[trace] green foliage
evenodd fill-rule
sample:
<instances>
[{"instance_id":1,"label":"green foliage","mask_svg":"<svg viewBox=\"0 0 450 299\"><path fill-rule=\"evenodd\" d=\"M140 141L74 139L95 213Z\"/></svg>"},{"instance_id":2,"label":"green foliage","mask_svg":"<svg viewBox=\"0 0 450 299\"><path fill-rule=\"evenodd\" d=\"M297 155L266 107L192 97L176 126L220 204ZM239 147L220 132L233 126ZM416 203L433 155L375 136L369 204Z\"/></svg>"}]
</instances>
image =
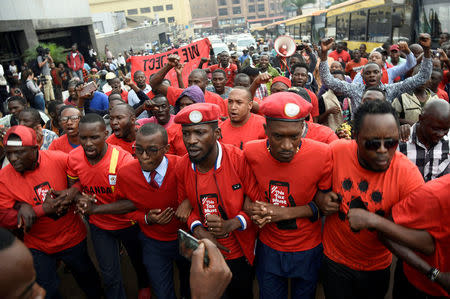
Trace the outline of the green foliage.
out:
<instances>
[{"instance_id":1,"label":"green foliage","mask_svg":"<svg viewBox=\"0 0 450 299\"><path fill-rule=\"evenodd\" d=\"M26 50L23 55L23 60L27 62L37 58L38 54L36 50L38 46L40 46L44 48L49 48L50 50L50 54L56 64L61 62L65 63L66 61L66 52L65 48L54 43L39 43L39 44Z\"/></svg>"}]
</instances>

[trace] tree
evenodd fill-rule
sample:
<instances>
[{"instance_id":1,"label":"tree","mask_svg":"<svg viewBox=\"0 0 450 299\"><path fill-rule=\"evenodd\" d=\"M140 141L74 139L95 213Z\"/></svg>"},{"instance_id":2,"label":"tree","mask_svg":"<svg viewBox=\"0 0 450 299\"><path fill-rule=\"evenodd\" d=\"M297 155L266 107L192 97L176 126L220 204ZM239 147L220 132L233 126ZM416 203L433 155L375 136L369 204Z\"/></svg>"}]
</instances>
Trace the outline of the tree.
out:
<instances>
[{"instance_id":1,"label":"tree","mask_svg":"<svg viewBox=\"0 0 450 299\"><path fill-rule=\"evenodd\" d=\"M284 0L282 6L285 7L289 6L290 4L294 4L297 8L297 15L301 15L302 13L302 8L305 4L314 3L317 1L315 0Z\"/></svg>"},{"instance_id":2,"label":"tree","mask_svg":"<svg viewBox=\"0 0 450 299\"><path fill-rule=\"evenodd\" d=\"M54 60L55 64L57 64L61 62L65 63L66 61L66 51L64 47L57 45L54 43L39 43L39 44L26 50L25 51L23 55L23 61L29 62L30 61L37 58L38 54L36 50L39 46L50 49L50 54Z\"/></svg>"}]
</instances>

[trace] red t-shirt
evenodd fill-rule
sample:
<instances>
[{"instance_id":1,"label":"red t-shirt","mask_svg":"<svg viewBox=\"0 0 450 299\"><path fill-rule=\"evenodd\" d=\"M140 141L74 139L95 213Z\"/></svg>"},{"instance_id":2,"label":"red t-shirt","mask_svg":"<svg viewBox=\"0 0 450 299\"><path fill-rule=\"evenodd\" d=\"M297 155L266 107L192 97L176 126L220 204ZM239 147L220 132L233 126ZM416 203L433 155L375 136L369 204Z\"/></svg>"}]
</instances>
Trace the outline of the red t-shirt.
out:
<instances>
[{"instance_id":1,"label":"red t-shirt","mask_svg":"<svg viewBox=\"0 0 450 299\"><path fill-rule=\"evenodd\" d=\"M218 94L210 92L206 90L205 93L205 102L208 103L218 104L221 109L221 116L227 116L227 107L226 103ZM184 90L176 87L170 86L169 85L167 93L167 97L169 104L173 106L183 91Z\"/></svg>"},{"instance_id":2,"label":"red t-shirt","mask_svg":"<svg viewBox=\"0 0 450 299\"><path fill-rule=\"evenodd\" d=\"M74 149L78 147L79 145L75 147L70 144L68 138L66 134L63 135L52 141L52 142L49 147L49 150L60 151L65 153L69 153Z\"/></svg>"},{"instance_id":3,"label":"red t-shirt","mask_svg":"<svg viewBox=\"0 0 450 299\"><path fill-rule=\"evenodd\" d=\"M450 202L449 198L450 186L450 173L440 178L431 181L416 190L406 199L396 204L392 209L392 215L393 219L396 223L413 229L424 230L431 234L434 240L435 250L433 254L429 256L416 252L419 256L433 267L437 268L442 272L450 272ZM433 296L442 296L446 297L450 296L441 286L434 282L432 282L425 276L404 262L404 272L409 281L417 288Z\"/></svg>"},{"instance_id":4,"label":"red t-shirt","mask_svg":"<svg viewBox=\"0 0 450 299\"><path fill-rule=\"evenodd\" d=\"M180 162L177 167L177 175L178 181L183 183L178 186L180 200L189 199L193 209L187 222L190 229L192 229L192 224L197 223L205 225L205 214L220 214L223 219L232 219L236 217L244 224L245 230L235 230L226 238L219 239L217 241L232 251L230 253L222 252L227 259L234 259L239 257L245 255L250 263L253 263L254 255L254 248L256 236L256 230L249 217L243 210L244 195L248 196L252 199L259 199L260 195L256 180L247 162L246 162L242 151L232 145L218 143L219 151L215 167L206 173L202 173L195 169L195 165L192 164L187 155L181 158Z\"/></svg>"},{"instance_id":5,"label":"red t-shirt","mask_svg":"<svg viewBox=\"0 0 450 299\"><path fill-rule=\"evenodd\" d=\"M121 92L121 94L120 94L124 102L125 100L125 103L128 103L128 92L122 89ZM105 96L106 94L109 98L110 94L111 96L112 90L110 91L105 93Z\"/></svg>"},{"instance_id":6,"label":"red t-shirt","mask_svg":"<svg viewBox=\"0 0 450 299\"><path fill-rule=\"evenodd\" d=\"M133 150L132 148L135 143L135 141L131 142L125 141L124 139L116 137L114 133L113 133L106 139L106 143L117 146L121 147L124 150L132 154L133 154Z\"/></svg>"},{"instance_id":7,"label":"red t-shirt","mask_svg":"<svg viewBox=\"0 0 450 299\"><path fill-rule=\"evenodd\" d=\"M35 170L25 172L23 175L15 171L11 164L8 165L0 171L0 209L12 209L16 201L27 203L34 207L40 205L44 202L46 194L51 188L58 191L67 189L67 177L66 175L68 155L64 153L55 151L39 151L38 166ZM78 214L74 214L74 209L72 208L63 216L59 217L55 215L45 216L38 217L31 230L24 234L24 242L27 247L36 249L44 252L48 254L53 254L72 247L80 243L86 236L86 228Z\"/></svg>"},{"instance_id":8,"label":"red t-shirt","mask_svg":"<svg viewBox=\"0 0 450 299\"><path fill-rule=\"evenodd\" d=\"M400 152L396 151L388 169L383 172L375 172L367 170L360 165L357 155L357 145L355 141L343 140L341 139L330 144L333 156L333 190L341 200L340 209L337 213L326 217L323 235L324 253L327 257L336 262L358 271L371 271L385 269L391 264L392 254L379 240L376 231L363 230L355 233L351 230L346 216L350 208L362 208L382 216L387 216L391 213L391 209L396 203L405 198L424 183L423 179L416 165Z\"/></svg>"},{"instance_id":9,"label":"red t-shirt","mask_svg":"<svg viewBox=\"0 0 450 299\"><path fill-rule=\"evenodd\" d=\"M343 49L341 53L338 53L337 50L333 50L328 56L332 58L336 61L348 63L351 59L350 54L346 51L344 50Z\"/></svg>"},{"instance_id":10,"label":"red t-shirt","mask_svg":"<svg viewBox=\"0 0 450 299\"><path fill-rule=\"evenodd\" d=\"M339 139L335 132L328 127L315 123L310 122L306 122L305 124L303 136L306 138L310 139L329 144L334 141ZM306 136L305 134L306 131Z\"/></svg>"},{"instance_id":11,"label":"red t-shirt","mask_svg":"<svg viewBox=\"0 0 450 299\"><path fill-rule=\"evenodd\" d=\"M437 93L436 93L438 97L447 101L448 103L449 101L449 97L447 93L446 91L445 93L445 90L438 88Z\"/></svg>"},{"instance_id":12,"label":"red t-shirt","mask_svg":"<svg viewBox=\"0 0 450 299\"><path fill-rule=\"evenodd\" d=\"M444 70L443 73L443 78L438 87L439 88L443 90L445 90L445 85L449 83L449 70Z\"/></svg>"},{"instance_id":13,"label":"red t-shirt","mask_svg":"<svg viewBox=\"0 0 450 299\"><path fill-rule=\"evenodd\" d=\"M307 89L305 89L308 93L311 99L311 103L313 107L311 112L311 116L314 117L318 117L319 115L319 106L317 96L311 91ZM312 119L311 120L312 122Z\"/></svg>"},{"instance_id":14,"label":"red t-shirt","mask_svg":"<svg viewBox=\"0 0 450 299\"><path fill-rule=\"evenodd\" d=\"M87 194L96 195L97 205L108 204L115 201L114 195L113 186L110 182L115 182L114 177L115 173L111 174L109 172L111 161L112 152L114 147L109 144L106 155L95 165L91 165L87 159L82 147L77 148L69 155L67 176L75 179L79 179L82 189L81 191ZM89 222L104 230L116 230L126 228L132 225L131 221L124 215L100 214L89 216ZM130 154L124 150L116 147L119 152L117 163L116 172L126 163L134 160Z\"/></svg>"},{"instance_id":15,"label":"red t-shirt","mask_svg":"<svg viewBox=\"0 0 450 299\"><path fill-rule=\"evenodd\" d=\"M179 124L174 123L174 124L167 129L168 139L169 145L170 145L168 153L171 154L179 156L184 156L187 152L186 148L183 141L182 132L182 126Z\"/></svg>"},{"instance_id":16,"label":"red t-shirt","mask_svg":"<svg viewBox=\"0 0 450 299\"><path fill-rule=\"evenodd\" d=\"M218 69L224 70L226 74L227 78L226 86L233 87L234 87L234 80L237 73L237 67L235 64L231 64L231 63L225 68L221 67L221 65L219 64L210 66L209 68L211 72L212 72Z\"/></svg>"},{"instance_id":17,"label":"red t-shirt","mask_svg":"<svg viewBox=\"0 0 450 299\"><path fill-rule=\"evenodd\" d=\"M154 123L158 124L158 120L153 116L149 118L144 118L137 120L137 123L142 126L143 125L147 123ZM162 126L167 130L173 123L174 125L174 121L175 115L172 115L171 113L169 121L164 125Z\"/></svg>"},{"instance_id":18,"label":"red t-shirt","mask_svg":"<svg viewBox=\"0 0 450 299\"><path fill-rule=\"evenodd\" d=\"M330 149L328 145L308 139L302 139L301 147L291 162L283 163L274 159L267 149L267 140L258 140L247 143L244 152L245 156L251 167L257 179L261 194L265 194L265 200L275 205L291 207L306 205L313 200L317 190L329 190L331 186L332 160ZM260 231L259 239L268 246L278 251L289 252L302 251L312 249L321 243L321 220L312 222L307 218L298 218L282 222L266 224Z\"/></svg>"},{"instance_id":19,"label":"red t-shirt","mask_svg":"<svg viewBox=\"0 0 450 299\"><path fill-rule=\"evenodd\" d=\"M143 174L139 161L135 159L131 162L121 167L117 174L116 195L116 199L126 199L130 200L135 204L137 211L129 214L130 218L138 222L143 233L150 238L161 241L172 241L177 239L177 231L181 224L174 215L172 219L169 223L164 225L156 224L149 225L145 223L145 216L148 211L154 209L161 209L163 212L166 208L171 207L176 211L178 204L178 185L176 175L176 168L179 157L171 155L167 155L168 163L168 167L162 185L157 190L149 184Z\"/></svg>"},{"instance_id":20,"label":"red t-shirt","mask_svg":"<svg viewBox=\"0 0 450 299\"><path fill-rule=\"evenodd\" d=\"M364 66L364 65L368 63L368 60L365 58L361 58L360 62L358 62L358 63L353 60L349 61L346 65L345 70L345 72L350 74L351 79L353 80L357 73L361 71Z\"/></svg>"},{"instance_id":21,"label":"red t-shirt","mask_svg":"<svg viewBox=\"0 0 450 299\"><path fill-rule=\"evenodd\" d=\"M251 113L250 117L244 125L240 127L233 127L229 118L224 121L220 125L222 136L221 142L228 144L232 144L242 149L245 143L252 140L262 139L266 138L265 132L263 126L265 123L265 118L259 115Z\"/></svg>"}]
</instances>

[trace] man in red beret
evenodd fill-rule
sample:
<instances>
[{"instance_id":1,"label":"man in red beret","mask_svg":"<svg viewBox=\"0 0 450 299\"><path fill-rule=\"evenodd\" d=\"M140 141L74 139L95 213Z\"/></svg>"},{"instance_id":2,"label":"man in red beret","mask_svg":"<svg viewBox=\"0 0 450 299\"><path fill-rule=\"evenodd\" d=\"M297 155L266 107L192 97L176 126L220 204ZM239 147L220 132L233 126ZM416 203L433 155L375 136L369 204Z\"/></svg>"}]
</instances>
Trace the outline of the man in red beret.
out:
<instances>
[{"instance_id":1,"label":"man in red beret","mask_svg":"<svg viewBox=\"0 0 450 299\"><path fill-rule=\"evenodd\" d=\"M288 294L288 279L292 278L292 298L310 298L314 296L321 262L322 251L321 236L321 225L318 208L313 201L316 192L331 190L332 155L328 145L313 140L301 138L306 118L311 113L312 105L297 94L289 92L279 92L266 98L261 107L261 111L266 117L265 131L268 139L248 142L244 150L244 154L252 169L259 184L260 193L265 195L265 201L254 201L251 205L252 220L261 228L256 251L256 272L259 283L261 298L286 298Z\"/></svg>"},{"instance_id":2,"label":"man in red beret","mask_svg":"<svg viewBox=\"0 0 450 299\"><path fill-rule=\"evenodd\" d=\"M226 296L232 298L253 298L252 291L253 274L252 267L254 256L254 247L256 235L256 230L247 214L243 211L244 199L255 200L260 196L256 180L249 166L245 161L243 152L235 146L219 143L220 130L217 125L221 110L217 105L205 103L197 103L184 108L176 115L175 122L182 125L183 140L188 152L180 161L177 167L177 175L179 183L179 200L188 200L193 208L188 218L187 224L194 235L199 239L208 238L220 246L233 275L232 280L226 291Z\"/></svg>"},{"instance_id":3,"label":"man in red beret","mask_svg":"<svg viewBox=\"0 0 450 299\"><path fill-rule=\"evenodd\" d=\"M249 90L243 87L237 86L229 93L228 104L228 116L230 117L220 124L222 136L221 142L228 144L232 144L242 149L245 143L252 140L265 139L265 135L263 125L265 121L263 117L259 115L251 113L253 103L252 96Z\"/></svg>"},{"instance_id":4,"label":"man in red beret","mask_svg":"<svg viewBox=\"0 0 450 299\"><path fill-rule=\"evenodd\" d=\"M74 209L60 209L60 203L75 194L72 189L68 189L66 174L68 155L59 151L40 151L36 139L36 133L30 128L19 125L9 129L3 139L6 155L10 163L0 173L0 226L13 229L18 227L25 230L24 243L30 250L33 257L36 274L36 282L45 289L48 298L59 297L59 279L57 275L57 261L61 260L68 266L87 298L100 298L102 293L100 279L87 253L86 229L80 217L74 213Z\"/></svg>"},{"instance_id":5,"label":"man in red beret","mask_svg":"<svg viewBox=\"0 0 450 299\"><path fill-rule=\"evenodd\" d=\"M271 94L277 93L278 92L287 91L292 85L291 86L291 82L287 77L281 76L277 76L279 77L275 77L272 81L271 88L270 87Z\"/></svg>"},{"instance_id":6,"label":"man in red beret","mask_svg":"<svg viewBox=\"0 0 450 299\"><path fill-rule=\"evenodd\" d=\"M170 105L174 105L177 100L180 96L183 91L183 89L171 86L164 85L163 81L168 72L173 68L176 69L182 67L180 61L180 57L176 55L170 55L167 59L167 63L157 72L150 78L150 84L153 89L166 96L168 100ZM202 90L205 95L205 102L210 103L217 104L220 108L221 112L221 116L226 116L227 110L226 105L224 101L218 94L205 90L208 83L207 75L205 71L201 69L195 69L189 74L188 81L189 86L196 85Z\"/></svg>"}]
</instances>

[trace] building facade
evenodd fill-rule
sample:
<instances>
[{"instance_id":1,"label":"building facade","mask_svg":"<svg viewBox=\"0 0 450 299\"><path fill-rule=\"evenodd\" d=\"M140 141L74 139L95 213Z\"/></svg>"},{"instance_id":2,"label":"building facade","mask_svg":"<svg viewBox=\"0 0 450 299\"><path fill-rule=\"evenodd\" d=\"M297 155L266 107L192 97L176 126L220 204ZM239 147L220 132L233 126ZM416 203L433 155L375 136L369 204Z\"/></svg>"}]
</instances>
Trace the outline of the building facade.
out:
<instances>
[{"instance_id":1,"label":"building facade","mask_svg":"<svg viewBox=\"0 0 450 299\"><path fill-rule=\"evenodd\" d=\"M96 49L96 43L88 1L84 0L75 1L69 0L50 0L40 1L18 0L2 0L0 14L0 63L6 63L13 60L19 62L25 50L34 46L41 42L47 43L51 42L69 49L71 44L75 42L79 44L79 49L84 52L87 52L87 47L91 45Z\"/></svg>"}]
</instances>

